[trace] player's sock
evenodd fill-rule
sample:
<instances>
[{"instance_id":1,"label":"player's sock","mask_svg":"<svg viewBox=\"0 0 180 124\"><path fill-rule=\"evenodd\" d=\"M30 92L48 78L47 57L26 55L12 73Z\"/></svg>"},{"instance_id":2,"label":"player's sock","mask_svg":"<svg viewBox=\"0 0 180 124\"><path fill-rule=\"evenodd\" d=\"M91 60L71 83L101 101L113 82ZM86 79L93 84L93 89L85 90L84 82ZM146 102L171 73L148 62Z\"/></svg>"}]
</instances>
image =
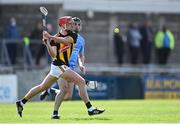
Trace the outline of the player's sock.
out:
<instances>
[{"instance_id":1,"label":"player's sock","mask_svg":"<svg viewBox=\"0 0 180 124\"><path fill-rule=\"evenodd\" d=\"M53 113L53 115L58 115L58 111L54 110Z\"/></svg>"},{"instance_id":2,"label":"player's sock","mask_svg":"<svg viewBox=\"0 0 180 124\"><path fill-rule=\"evenodd\" d=\"M91 107L92 107L91 103L89 101L86 103L86 107L89 109Z\"/></svg>"},{"instance_id":3,"label":"player's sock","mask_svg":"<svg viewBox=\"0 0 180 124\"><path fill-rule=\"evenodd\" d=\"M92 106L90 102L88 102L87 101L86 106L89 112L90 111L91 111L95 109L96 108Z\"/></svg>"},{"instance_id":4,"label":"player's sock","mask_svg":"<svg viewBox=\"0 0 180 124\"><path fill-rule=\"evenodd\" d=\"M54 110L52 116L51 114L51 119L59 119L61 117L58 115L58 111Z\"/></svg>"},{"instance_id":5,"label":"player's sock","mask_svg":"<svg viewBox=\"0 0 180 124\"><path fill-rule=\"evenodd\" d=\"M20 103L22 106L28 101L27 99L23 98Z\"/></svg>"},{"instance_id":6,"label":"player's sock","mask_svg":"<svg viewBox=\"0 0 180 124\"><path fill-rule=\"evenodd\" d=\"M89 83L89 80L85 80L86 85L90 84Z\"/></svg>"}]
</instances>

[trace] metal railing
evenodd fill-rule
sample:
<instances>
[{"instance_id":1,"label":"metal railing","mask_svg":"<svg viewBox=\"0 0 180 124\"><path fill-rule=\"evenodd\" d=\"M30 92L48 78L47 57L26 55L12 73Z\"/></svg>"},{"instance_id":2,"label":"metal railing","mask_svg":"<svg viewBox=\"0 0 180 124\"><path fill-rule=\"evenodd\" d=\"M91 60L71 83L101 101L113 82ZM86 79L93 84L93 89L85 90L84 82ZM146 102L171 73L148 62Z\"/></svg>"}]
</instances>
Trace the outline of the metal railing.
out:
<instances>
[{"instance_id":1,"label":"metal railing","mask_svg":"<svg viewBox=\"0 0 180 124\"><path fill-rule=\"evenodd\" d=\"M47 53L47 49L46 51L44 59L46 60L45 65L42 67L35 65L35 55L32 55L32 50L30 49L30 45L36 45L42 45L41 40L31 40L29 45L25 45L23 41L23 39L18 39L14 40L10 39L0 39L0 72L10 72L10 73L16 70L17 69L25 69L23 70L29 69L43 69L46 71L50 70L49 69L49 64L48 62L49 56ZM98 63L86 63L87 70L87 74L109 74L120 75L135 74L139 75L150 74L165 74L163 73L170 74L180 74L180 65L178 64L156 65L158 64L143 65L143 64L138 65L124 64L120 66L116 64ZM13 43L15 43L18 47L18 49L16 49L20 54L18 57L19 60L20 58L20 62L15 65L12 64L11 61L8 51L7 45Z\"/></svg>"},{"instance_id":2,"label":"metal railing","mask_svg":"<svg viewBox=\"0 0 180 124\"><path fill-rule=\"evenodd\" d=\"M0 39L0 71L2 71L4 69L14 70L16 68L27 69L36 68L40 67L35 65L35 59L36 59L35 55L32 55L32 48L31 50L30 45L37 45L37 47L40 47L41 43L41 40L30 40L30 44L28 44L28 45L24 43L24 39ZM9 46L7 45L12 44L16 45L16 48L13 49L17 51L13 51L18 53L15 59L18 60L16 64L14 64L12 63L8 49L11 49L7 47ZM46 50L45 56L44 60L45 59L47 60L46 65L48 64L48 55Z\"/></svg>"}]
</instances>

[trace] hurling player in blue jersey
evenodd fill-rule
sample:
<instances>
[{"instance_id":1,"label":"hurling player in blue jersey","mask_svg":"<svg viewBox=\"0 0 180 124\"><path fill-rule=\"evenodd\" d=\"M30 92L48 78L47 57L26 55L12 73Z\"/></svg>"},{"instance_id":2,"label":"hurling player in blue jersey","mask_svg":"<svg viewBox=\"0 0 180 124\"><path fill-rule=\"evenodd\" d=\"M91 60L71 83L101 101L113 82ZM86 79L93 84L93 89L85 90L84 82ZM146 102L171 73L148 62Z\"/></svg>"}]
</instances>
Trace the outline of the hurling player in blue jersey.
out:
<instances>
[{"instance_id":1,"label":"hurling player in blue jersey","mask_svg":"<svg viewBox=\"0 0 180 124\"><path fill-rule=\"evenodd\" d=\"M80 35L78 34L82 27L81 22L81 20L79 18L75 17L73 19L75 27L74 25L75 30L74 28L74 30L78 35L77 39L76 44L73 50L70 58L69 65L72 70L75 70L77 65L78 62L78 64L80 69L83 74L85 74L86 68L85 70L84 62L85 58L84 53L85 42L84 38ZM65 96L64 97L65 100L70 100L72 98L74 86L74 83L68 83L69 87L68 91L67 91ZM87 80L86 83L88 83Z\"/></svg>"}]
</instances>

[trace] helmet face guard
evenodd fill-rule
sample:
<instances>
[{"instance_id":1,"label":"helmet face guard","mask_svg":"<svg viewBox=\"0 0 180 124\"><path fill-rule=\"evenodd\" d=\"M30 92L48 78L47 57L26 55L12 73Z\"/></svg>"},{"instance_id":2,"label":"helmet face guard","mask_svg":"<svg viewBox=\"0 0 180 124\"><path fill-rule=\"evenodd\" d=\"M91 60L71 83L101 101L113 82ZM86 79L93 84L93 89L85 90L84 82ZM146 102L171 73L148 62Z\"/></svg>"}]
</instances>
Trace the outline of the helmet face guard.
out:
<instances>
[{"instance_id":1,"label":"helmet face guard","mask_svg":"<svg viewBox=\"0 0 180 124\"><path fill-rule=\"evenodd\" d=\"M71 16L64 16L60 18L59 17L58 22L59 26L64 29L68 31L71 30L73 30L73 21Z\"/></svg>"}]
</instances>

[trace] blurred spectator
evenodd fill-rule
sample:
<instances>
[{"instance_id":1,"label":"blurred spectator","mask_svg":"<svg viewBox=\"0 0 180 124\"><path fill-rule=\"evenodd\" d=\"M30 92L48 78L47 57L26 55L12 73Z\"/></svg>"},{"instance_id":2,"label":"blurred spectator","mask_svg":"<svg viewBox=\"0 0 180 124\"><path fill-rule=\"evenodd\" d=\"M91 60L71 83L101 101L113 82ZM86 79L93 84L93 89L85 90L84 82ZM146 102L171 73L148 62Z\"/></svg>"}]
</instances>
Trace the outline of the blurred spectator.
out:
<instances>
[{"instance_id":1,"label":"blurred spectator","mask_svg":"<svg viewBox=\"0 0 180 124\"><path fill-rule=\"evenodd\" d=\"M16 54L17 50L16 52L17 42L16 44L17 39L21 38L19 36L19 35L16 23L16 19L13 17L11 17L10 20L10 22L8 26L7 27L6 31L5 38L10 39L14 39L9 43L7 43L7 48L11 63L14 64L16 64Z\"/></svg>"},{"instance_id":2,"label":"blurred spectator","mask_svg":"<svg viewBox=\"0 0 180 124\"><path fill-rule=\"evenodd\" d=\"M23 37L24 49L24 60L27 65L33 65L32 59L32 55L30 49L29 50L30 41L29 37L25 37L27 36Z\"/></svg>"},{"instance_id":3,"label":"blurred spectator","mask_svg":"<svg viewBox=\"0 0 180 124\"><path fill-rule=\"evenodd\" d=\"M143 64L149 64L151 60L152 47L153 41L153 33L150 20L145 20L144 25L143 24L140 28L140 32L142 37L141 42L141 49Z\"/></svg>"},{"instance_id":4,"label":"blurred spectator","mask_svg":"<svg viewBox=\"0 0 180 124\"><path fill-rule=\"evenodd\" d=\"M134 23L135 24L130 24L127 35L127 40L130 53L130 60L131 64L137 64L139 51L140 47L140 42L141 38L142 38L140 33L138 29L136 24Z\"/></svg>"},{"instance_id":5,"label":"blurred spectator","mask_svg":"<svg viewBox=\"0 0 180 124\"><path fill-rule=\"evenodd\" d=\"M42 33L43 27L42 26L42 22L38 22L35 27L32 31L30 35L30 39L33 40L39 40L40 44L36 45L38 44L33 45L32 43L31 46L30 45L32 52L32 54L36 56L36 65L39 65L40 58L37 57L41 56L41 52L40 54L42 47L45 47L42 43L41 41L42 39ZM34 52L37 51L39 52ZM44 49L46 48L42 48Z\"/></svg>"},{"instance_id":6,"label":"blurred spectator","mask_svg":"<svg viewBox=\"0 0 180 124\"><path fill-rule=\"evenodd\" d=\"M30 35L30 38L33 39L42 39L42 23L40 22L38 22L33 30Z\"/></svg>"},{"instance_id":7,"label":"blurred spectator","mask_svg":"<svg viewBox=\"0 0 180 124\"><path fill-rule=\"evenodd\" d=\"M47 55L46 52L47 54L46 46L41 43L38 49L38 52L36 58L36 65L39 65L40 63L41 57ZM42 37L41 38L42 34L42 23L38 23L37 25L37 29L33 31L39 33L39 35L38 36L34 35L35 36L41 41ZM53 29L52 24L48 23L47 26L47 31L51 34L53 34ZM51 58L48 54L48 60L47 60L49 64L51 62Z\"/></svg>"},{"instance_id":8,"label":"blurred spectator","mask_svg":"<svg viewBox=\"0 0 180 124\"><path fill-rule=\"evenodd\" d=\"M155 37L155 45L157 54L158 64L163 64L163 65L167 63L169 55L170 55L171 50L175 49L174 48L174 46L175 42L173 33L168 29L164 26L162 30L163 31L158 31Z\"/></svg>"},{"instance_id":9,"label":"blurred spectator","mask_svg":"<svg viewBox=\"0 0 180 124\"><path fill-rule=\"evenodd\" d=\"M120 33L120 28L116 27L114 30L114 37L113 41L114 39L115 53L117 57L118 63L118 64L122 64L123 62L124 47L124 43L121 32Z\"/></svg>"},{"instance_id":10,"label":"blurred spectator","mask_svg":"<svg viewBox=\"0 0 180 124\"><path fill-rule=\"evenodd\" d=\"M41 22L37 22L37 23L31 33L29 38L32 40L41 40L42 38L42 26ZM31 51L34 56L37 56L37 52L38 46L37 44L30 44Z\"/></svg>"}]
</instances>

